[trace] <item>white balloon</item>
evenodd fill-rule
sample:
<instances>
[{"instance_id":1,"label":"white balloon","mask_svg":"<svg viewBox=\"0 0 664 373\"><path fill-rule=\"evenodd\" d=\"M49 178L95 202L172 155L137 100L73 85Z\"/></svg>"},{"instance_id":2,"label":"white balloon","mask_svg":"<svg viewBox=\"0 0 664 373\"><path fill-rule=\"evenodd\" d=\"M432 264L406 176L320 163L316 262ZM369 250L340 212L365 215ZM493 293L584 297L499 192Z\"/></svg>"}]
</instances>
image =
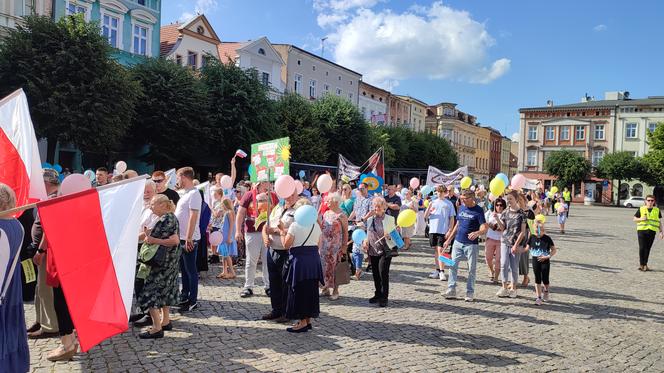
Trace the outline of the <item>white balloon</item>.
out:
<instances>
[{"instance_id":1,"label":"white balloon","mask_svg":"<svg viewBox=\"0 0 664 373\"><path fill-rule=\"evenodd\" d=\"M127 169L127 165L125 161L118 161L115 166L115 169L120 173L124 173Z\"/></svg>"},{"instance_id":2,"label":"white balloon","mask_svg":"<svg viewBox=\"0 0 664 373\"><path fill-rule=\"evenodd\" d=\"M222 189L228 189L232 188L232 180L230 176L226 175L225 175L221 177L220 181L220 185Z\"/></svg>"}]
</instances>

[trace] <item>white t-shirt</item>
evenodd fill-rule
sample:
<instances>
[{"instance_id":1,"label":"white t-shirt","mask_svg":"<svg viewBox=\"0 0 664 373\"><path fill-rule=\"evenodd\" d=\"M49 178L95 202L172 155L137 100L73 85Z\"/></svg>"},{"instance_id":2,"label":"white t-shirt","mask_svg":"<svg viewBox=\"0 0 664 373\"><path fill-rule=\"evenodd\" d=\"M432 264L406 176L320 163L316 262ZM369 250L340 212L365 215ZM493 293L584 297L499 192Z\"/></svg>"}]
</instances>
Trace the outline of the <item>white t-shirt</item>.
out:
<instances>
[{"instance_id":1,"label":"white t-shirt","mask_svg":"<svg viewBox=\"0 0 664 373\"><path fill-rule=\"evenodd\" d=\"M311 226L307 227L303 227L295 222L293 222L288 229L288 234L293 235L294 239L292 247L318 245L319 239L322 233L319 225L315 223L313 226L313 232ZM307 235L309 237L307 240Z\"/></svg>"},{"instance_id":2,"label":"white t-shirt","mask_svg":"<svg viewBox=\"0 0 664 373\"><path fill-rule=\"evenodd\" d=\"M195 187L183 194L179 200L175 210L175 215L178 220L180 233L179 234L181 240L186 240L187 236L187 229L190 216L191 210L200 211L202 203L201 193ZM201 236L199 224L200 223L196 222L192 239L195 240L200 240Z\"/></svg>"},{"instance_id":3,"label":"white t-shirt","mask_svg":"<svg viewBox=\"0 0 664 373\"><path fill-rule=\"evenodd\" d=\"M443 234L447 234L450 228L449 224L450 218L455 216L455 211L454 207L450 201L446 199L437 199L431 202L430 201L429 229L429 233Z\"/></svg>"},{"instance_id":4,"label":"white t-shirt","mask_svg":"<svg viewBox=\"0 0 664 373\"><path fill-rule=\"evenodd\" d=\"M291 208L284 210L284 207L281 205L277 205L272 209L269 221L269 228L277 228L280 221L285 228L289 228L294 221L294 212L296 211ZM282 244L281 239L279 234L272 234L271 236L272 240L270 246L272 248L276 250L283 250L284 248Z\"/></svg>"},{"instance_id":5,"label":"white t-shirt","mask_svg":"<svg viewBox=\"0 0 664 373\"><path fill-rule=\"evenodd\" d=\"M502 237L502 232L500 231L496 231L492 229L489 228L486 234L487 238L500 241ZM493 212L489 210L485 214L485 219L489 226L490 227L496 224L497 224L497 219L493 217Z\"/></svg>"}]
</instances>

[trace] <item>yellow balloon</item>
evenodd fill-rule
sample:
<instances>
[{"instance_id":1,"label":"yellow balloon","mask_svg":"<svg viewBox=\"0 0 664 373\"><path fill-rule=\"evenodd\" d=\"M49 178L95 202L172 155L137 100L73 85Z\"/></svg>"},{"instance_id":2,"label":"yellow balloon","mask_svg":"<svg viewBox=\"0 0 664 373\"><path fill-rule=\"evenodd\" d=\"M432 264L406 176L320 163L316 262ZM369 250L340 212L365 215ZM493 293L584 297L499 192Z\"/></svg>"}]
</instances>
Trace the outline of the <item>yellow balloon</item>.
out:
<instances>
[{"instance_id":1,"label":"yellow balloon","mask_svg":"<svg viewBox=\"0 0 664 373\"><path fill-rule=\"evenodd\" d=\"M551 193L555 194L556 193L559 191L558 188L559 187L553 186L551 189Z\"/></svg>"},{"instance_id":2,"label":"yellow balloon","mask_svg":"<svg viewBox=\"0 0 664 373\"><path fill-rule=\"evenodd\" d=\"M414 225L416 221L417 217L417 214L411 209L408 209L404 210L398 215L397 220L397 225L400 227L410 227Z\"/></svg>"},{"instance_id":3,"label":"yellow balloon","mask_svg":"<svg viewBox=\"0 0 664 373\"><path fill-rule=\"evenodd\" d=\"M472 183L472 179L470 177L466 176L462 178L460 182L460 185L462 189L466 189L470 187Z\"/></svg>"},{"instance_id":4,"label":"yellow balloon","mask_svg":"<svg viewBox=\"0 0 664 373\"><path fill-rule=\"evenodd\" d=\"M560 203L558 202L554 204L554 207L557 211L560 206Z\"/></svg>"},{"instance_id":5,"label":"yellow balloon","mask_svg":"<svg viewBox=\"0 0 664 373\"><path fill-rule=\"evenodd\" d=\"M496 178L494 178L490 183L489 188L491 193L495 196L501 196L504 191L506 187L505 183L502 179Z\"/></svg>"},{"instance_id":6,"label":"yellow balloon","mask_svg":"<svg viewBox=\"0 0 664 373\"><path fill-rule=\"evenodd\" d=\"M542 221L540 222L545 223L546 221L546 219L544 215L542 214L538 214L535 218L536 221Z\"/></svg>"},{"instance_id":7,"label":"yellow balloon","mask_svg":"<svg viewBox=\"0 0 664 373\"><path fill-rule=\"evenodd\" d=\"M425 200L423 204L425 208L428 208L429 206L429 202L431 202L427 199L428 200Z\"/></svg>"}]
</instances>

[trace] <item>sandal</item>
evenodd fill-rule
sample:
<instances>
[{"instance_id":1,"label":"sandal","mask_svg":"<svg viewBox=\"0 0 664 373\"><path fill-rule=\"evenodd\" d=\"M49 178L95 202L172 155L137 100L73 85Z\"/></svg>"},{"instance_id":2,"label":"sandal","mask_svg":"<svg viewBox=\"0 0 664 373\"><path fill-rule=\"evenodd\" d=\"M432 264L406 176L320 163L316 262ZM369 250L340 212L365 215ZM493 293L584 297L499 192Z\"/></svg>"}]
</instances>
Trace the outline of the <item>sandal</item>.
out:
<instances>
[{"instance_id":1,"label":"sandal","mask_svg":"<svg viewBox=\"0 0 664 373\"><path fill-rule=\"evenodd\" d=\"M225 278L226 274L223 272L219 273L216 277L216 278L221 279L225 279L226 277Z\"/></svg>"},{"instance_id":2,"label":"sandal","mask_svg":"<svg viewBox=\"0 0 664 373\"><path fill-rule=\"evenodd\" d=\"M52 362L63 361L71 361L78 351L78 345L75 341L69 348L62 346L48 354L47 360Z\"/></svg>"}]
</instances>

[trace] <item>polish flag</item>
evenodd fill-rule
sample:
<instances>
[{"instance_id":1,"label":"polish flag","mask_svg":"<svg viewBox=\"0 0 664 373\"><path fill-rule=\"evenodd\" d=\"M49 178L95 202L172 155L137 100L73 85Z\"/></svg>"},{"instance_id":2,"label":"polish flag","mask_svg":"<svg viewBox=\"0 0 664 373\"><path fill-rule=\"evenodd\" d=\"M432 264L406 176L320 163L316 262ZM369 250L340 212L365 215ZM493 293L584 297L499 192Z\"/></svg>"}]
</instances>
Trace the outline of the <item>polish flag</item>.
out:
<instances>
[{"instance_id":1,"label":"polish flag","mask_svg":"<svg viewBox=\"0 0 664 373\"><path fill-rule=\"evenodd\" d=\"M135 275L139 226L143 202L145 179L137 178L124 183L96 189L92 189L38 203L37 207L48 245L49 256L52 256L74 325L77 331L82 351L86 351L108 338L127 330Z\"/></svg>"},{"instance_id":2,"label":"polish flag","mask_svg":"<svg viewBox=\"0 0 664 373\"><path fill-rule=\"evenodd\" d=\"M0 101L0 181L13 189L16 195L16 206L20 207L29 203L47 199L42 175L41 160L39 154L37 142L27 103L27 99L23 91L19 89Z\"/></svg>"}]
</instances>

